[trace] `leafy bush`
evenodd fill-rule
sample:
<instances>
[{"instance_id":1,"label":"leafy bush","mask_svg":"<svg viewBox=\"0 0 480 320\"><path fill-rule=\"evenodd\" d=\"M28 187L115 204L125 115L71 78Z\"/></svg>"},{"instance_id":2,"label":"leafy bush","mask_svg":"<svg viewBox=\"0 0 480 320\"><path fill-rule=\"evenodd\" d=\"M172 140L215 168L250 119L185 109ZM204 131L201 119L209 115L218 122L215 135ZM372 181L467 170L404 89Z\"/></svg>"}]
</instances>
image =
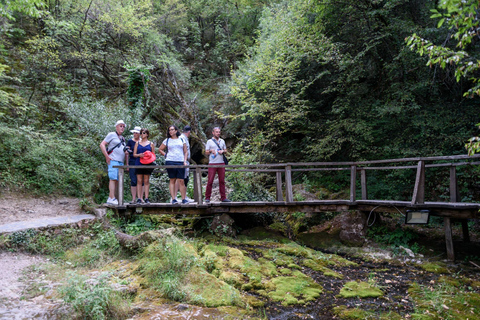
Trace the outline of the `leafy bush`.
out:
<instances>
[{"instance_id":1,"label":"leafy bush","mask_svg":"<svg viewBox=\"0 0 480 320\"><path fill-rule=\"evenodd\" d=\"M57 132L39 132L30 127L11 128L0 126L0 150L2 156L0 160L0 183L4 186L41 193L48 194L56 192L79 197L91 194L98 188L102 172L97 168L102 168L101 163L94 155L91 149L92 142L88 137L63 139Z\"/></svg>"},{"instance_id":2,"label":"leafy bush","mask_svg":"<svg viewBox=\"0 0 480 320\"><path fill-rule=\"evenodd\" d=\"M78 313L79 318L96 320L111 319L126 319L128 316L128 307L119 294L112 289L108 284L108 274L104 273L97 279L90 279L85 276L69 273L68 284L61 288L60 291L65 302L73 308Z\"/></svg>"}]
</instances>

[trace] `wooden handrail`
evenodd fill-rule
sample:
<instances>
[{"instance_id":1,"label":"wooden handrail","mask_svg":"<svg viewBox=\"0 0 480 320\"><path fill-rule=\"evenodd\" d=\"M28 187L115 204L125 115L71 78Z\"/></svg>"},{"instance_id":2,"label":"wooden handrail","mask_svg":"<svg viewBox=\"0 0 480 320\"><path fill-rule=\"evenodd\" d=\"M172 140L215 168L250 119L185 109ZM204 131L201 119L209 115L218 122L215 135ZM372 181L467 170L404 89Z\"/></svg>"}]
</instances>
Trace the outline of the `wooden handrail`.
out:
<instances>
[{"instance_id":1,"label":"wooden handrail","mask_svg":"<svg viewBox=\"0 0 480 320\"><path fill-rule=\"evenodd\" d=\"M450 167L450 202L457 202L459 198L458 189L456 186L456 167L463 166L479 165L480 161L473 161L451 162L457 160L476 159L480 158L480 153L472 156L465 155L447 156L424 157L353 162L315 162L293 163L258 164L232 165L218 165L218 167L225 167L228 172L250 172L275 173L276 177L276 201L283 201L283 187L282 174L285 174L285 201L288 203L294 202L292 172L299 172L330 171L343 171L350 170L350 202L356 202L356 187L357 171L360 171L361 183L361 194L362 200L368 200L367 185L367 171L376 170L386 170L417 169L416 178L411 203L416 204L424 203L425 199L425 168L431 168ZM124 170L128 168L154 168L163 172L168 168L183 168L188 167L183 165L171 166L160 165L140 166L113 166L119 169L119 185L118 196L119 204L123 206L123 188ZM188 165L194 175L194 199L199 203L203 202L201 180L202 172L207 172L209 165ZM417 162L417 165L389 166L368 166L374 164L406 163L404 162ZM448 163L440 163L426 164L427 161L451 161ZM316 165L316 169L311 167Z\"/></svg>"}]
</instances>

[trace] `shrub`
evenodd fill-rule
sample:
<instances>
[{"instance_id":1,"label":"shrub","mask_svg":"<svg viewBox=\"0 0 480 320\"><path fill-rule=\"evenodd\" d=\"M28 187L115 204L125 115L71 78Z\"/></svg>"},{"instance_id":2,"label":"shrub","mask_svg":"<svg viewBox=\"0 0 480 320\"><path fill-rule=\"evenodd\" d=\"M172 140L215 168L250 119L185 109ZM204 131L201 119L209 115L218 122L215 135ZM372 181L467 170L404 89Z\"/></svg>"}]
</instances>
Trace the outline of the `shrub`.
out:
<instances>
[{"instance_id":1,"label":"shrub","mask_svg":"<svg viewBox=\"0 0 480 320\"><path fill-rule=\"evenodd\" d=\"M102 273L98 279L90 279L85 276L69 273L68 283L59 290L62 295L65 302L69 305L78 313L78 317L84 319L100 320L107 319L126 319L128 315L128 307L126 303L117 292L113 291L107 282L108 278L108 274Z\"/></svg>"}]
</instances>

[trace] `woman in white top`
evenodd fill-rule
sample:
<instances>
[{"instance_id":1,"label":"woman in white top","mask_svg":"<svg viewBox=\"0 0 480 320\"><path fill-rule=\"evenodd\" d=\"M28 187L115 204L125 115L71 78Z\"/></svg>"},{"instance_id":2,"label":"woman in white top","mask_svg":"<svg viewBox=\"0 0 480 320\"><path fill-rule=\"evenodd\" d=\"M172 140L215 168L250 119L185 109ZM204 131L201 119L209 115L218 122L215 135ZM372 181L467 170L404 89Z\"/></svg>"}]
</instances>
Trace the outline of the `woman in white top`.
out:
<instances>
[{"instance_id":1,"label":"woman in white top","mask_svg":"<svg viewBox=\"0 0 480 320\"><path fill-rule=\"evenodd\" d=\"M174 125L170 125L167 131L167 139L164 140L159 148L159 152L165 157L166 165L178 166L179 165L187 165L187 147L186 142L181 139L179 129ZM185 168L174 168L166 170L170 179L169 189L172 199L172 204L178 204L175 192L175 183L178 181L180 187L180 191L182 199L182 204L186 204L190 203L186 199L186 190L184 182L185 172Z\"/></svg>"}]
</instances>

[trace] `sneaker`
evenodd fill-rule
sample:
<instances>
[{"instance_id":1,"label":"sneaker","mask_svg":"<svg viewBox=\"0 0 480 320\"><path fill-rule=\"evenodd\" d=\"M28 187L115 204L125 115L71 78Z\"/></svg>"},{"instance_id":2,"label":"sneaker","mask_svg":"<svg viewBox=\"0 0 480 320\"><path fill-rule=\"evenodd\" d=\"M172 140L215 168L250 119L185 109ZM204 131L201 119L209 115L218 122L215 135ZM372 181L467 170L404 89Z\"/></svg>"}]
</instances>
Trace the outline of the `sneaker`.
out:
<instances>
[{"instance_id":1,"label":"sneaker","mask_svg":"<svg viewBox=\"0 0 480 320\"><path fill-rule=\"evenodd\" d=\"M205 199L204 202L208 204L209 202L210 204L210 199Z\"/></svg>"},{"instance_id":2,"label":"sneaker","mask_svg":"<svg viewBox=\"0 0 480 320\"><path fill-rule=\"evenodd\" d=\"M136 204L136 200L134 199L133 198L131 202L128 203L131 204Z\"/></svg>"},{"instance_id":3,"label":"sneaker","mask_svg":"<svg viewBox=\"0 0 480 320\"><path fill-rule=\"evenodd\" d=\"M190 202L186 199L183 199L182 202L182 204L187 204Z\"/></svg>"},{"instance_id":4,"label":"sneaker","mask_svg":"<svg viewBox=\"0 0 480 320\"><path fill-rule=\"evenodd\" d=\"M187 197L185 198L189 203L194 202L196 201Z\"/></svg>"},{"instance_id":5,"label":"sneaker","mask_svg":"<svg viewBox=\"0 0 480 320\"><path fill-rule=\"evenodd\" d=\"M107 199L107 204L118 205L118 200L115 198L112 199L110 198Z\"/></svg>"},{"instance_id":6,"label":"sneaker","mask_svg":"<svg viewBox=\"0 0 480 320\"><path fill-rule=\"evenodd\" d=\"M147 197L145 200L145 204L150 204L151 203Z\"/></svg>"},{"instance_id":7,"label":"sneaker","mask_svg":"<svg viewBox=\"0 0 480 320\"><path fill-rule=\"evenodd\" d=\"M227 199L222 200L222 202L232 202L232 201L226 198Z\"/></svg>"},{"instance_id":8,"label":"sneaker","mask_svg":"<svg viewBox=\"0 0 480 320\"><path fill-rule=\"evenodd\" d=\"M142 204L143 200L142 202L142 199L137 199L136 202L138 204Z\"/></svg>"},{"instance_id":9,"label":"sneaker","mask_svg":"<svg viewBox=\"0 0 480 320\"><path fill-rule=\"evenodd\" d=\"M177 200L175 199L172 200L172 204L176 205L174 204L179 204Z\"/></svg>"}]
</instances>

